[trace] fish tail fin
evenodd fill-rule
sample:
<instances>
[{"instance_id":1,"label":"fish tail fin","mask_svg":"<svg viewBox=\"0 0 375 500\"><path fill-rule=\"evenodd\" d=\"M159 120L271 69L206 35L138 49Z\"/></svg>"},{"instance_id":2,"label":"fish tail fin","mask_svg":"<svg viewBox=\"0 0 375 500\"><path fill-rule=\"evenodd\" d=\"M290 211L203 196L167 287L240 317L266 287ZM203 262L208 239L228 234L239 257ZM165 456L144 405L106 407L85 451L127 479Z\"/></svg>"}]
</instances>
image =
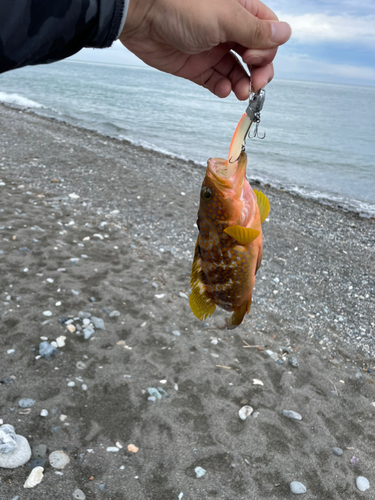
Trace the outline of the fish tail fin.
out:
<instances>
[{"instance_id":1,"label":"fish tail fin","mask_svg":"<svg viewBox=\"0 0 375 500\"><path fill-rule=\"evenodd\" d=\"M195 316L200 320L202 320L212 315L216 308L216 306L211 300L208 296L204 288L201 278L201 261L199 253L198 243L197 243L193 262L190 283L192 290L192 292L189 298L189 304L192 311Z\"/></svg>"},{"instance_id":2,"label":"fish tail fin","mask_svg":"<svg viewBox=\"0 0 375 500\"><path fill-rule=\"evenodd\" d=\"M233 312L233 313L228 320L227 318L226 326L228 330L230 330L234 329L241 324L245 315L249 313L251 305L251 299L242 304L238 309Z\"/></svg>"}]
</instances>

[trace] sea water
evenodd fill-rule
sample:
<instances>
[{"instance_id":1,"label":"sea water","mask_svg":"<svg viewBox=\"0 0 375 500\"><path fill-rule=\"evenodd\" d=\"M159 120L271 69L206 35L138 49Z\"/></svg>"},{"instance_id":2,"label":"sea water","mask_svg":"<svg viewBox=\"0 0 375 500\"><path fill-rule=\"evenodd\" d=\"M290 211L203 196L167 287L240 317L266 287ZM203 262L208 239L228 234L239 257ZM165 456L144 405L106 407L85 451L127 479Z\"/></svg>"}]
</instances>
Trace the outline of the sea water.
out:
<instances>
[{"instance_id":1,"label":"sea water","mask_svg":"<svg viewBox=\"0 0 375 500\"><path fill-rule=\"evenodd\" d=\"M219 99L191 82L162 73L150 68L66 61L52 64L23 68L0 75L0 101L15 106L28 108L39 114L56 118L168 154L194 161L204 166L210 156L227 158L230 142L237 123L246 108L246 102L238 102L233 95L226 99ZM267 133L265 139L248 139L246 149L248 156L248 176L294 192L326 202L332 202L367 215L375 216L375 88L311 82L276 80L267 86L266 97L259 134Z\"/></svg>"}]
</instances>

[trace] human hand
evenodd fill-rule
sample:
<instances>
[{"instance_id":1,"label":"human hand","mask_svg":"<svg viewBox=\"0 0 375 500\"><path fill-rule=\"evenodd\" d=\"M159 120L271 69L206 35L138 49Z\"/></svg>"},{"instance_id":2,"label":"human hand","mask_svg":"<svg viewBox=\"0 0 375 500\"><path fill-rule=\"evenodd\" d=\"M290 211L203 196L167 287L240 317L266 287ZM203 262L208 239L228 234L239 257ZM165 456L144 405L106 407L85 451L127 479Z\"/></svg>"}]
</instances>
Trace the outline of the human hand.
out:
<instances>
[{"instance_id":1,"label":"human hand","mask_svg":"<svg viewBox=\"0 0 375 500\"><path fill-rule=\"evenodd\" d=\"M265 86L273 77L273 62L278 46L286 42L292 33L288 23L278 22L277 17L270 9L259 0L130 0L129 8L124 28L120 37L121 42L132 52L147 64L165 72L188 79L197 84L207 88L218 97L227 97L232 90L239 100L246 100L249 95L250 79L235 53L241 57L244 63L251 67L252 86L254 91Z\"/></svg>"}]
</instances>

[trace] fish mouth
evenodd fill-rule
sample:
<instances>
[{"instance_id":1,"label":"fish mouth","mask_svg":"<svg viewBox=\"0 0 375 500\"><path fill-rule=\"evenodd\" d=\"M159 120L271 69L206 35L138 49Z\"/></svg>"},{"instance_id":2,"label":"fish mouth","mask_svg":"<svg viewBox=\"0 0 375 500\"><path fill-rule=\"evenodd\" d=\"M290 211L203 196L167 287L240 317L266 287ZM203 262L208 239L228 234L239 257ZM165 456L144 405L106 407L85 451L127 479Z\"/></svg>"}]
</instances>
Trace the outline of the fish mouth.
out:
<instances>
[{"instance_id":1,"label":"fish mouth","mask_svg":"<svg viewBox=\"0 0 375 500\"><path fill-rule=\"evenodd\" d=\"M207 165L207 174L214 182L219 187L232 189L237 182L245 177L247 161L247 153L241 152L238 158L233 162L219 158L209 158Z\"/></svg>"}]
</instances>

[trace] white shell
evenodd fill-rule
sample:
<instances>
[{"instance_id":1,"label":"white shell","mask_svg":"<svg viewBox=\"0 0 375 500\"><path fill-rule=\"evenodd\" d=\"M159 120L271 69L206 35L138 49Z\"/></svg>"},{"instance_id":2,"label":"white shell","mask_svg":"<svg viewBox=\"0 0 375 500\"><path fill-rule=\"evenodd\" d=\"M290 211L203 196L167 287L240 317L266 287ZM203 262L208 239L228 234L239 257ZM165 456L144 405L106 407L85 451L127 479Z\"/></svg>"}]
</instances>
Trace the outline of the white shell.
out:
<instances>
[{"instance_id":1,"label":"white shell","mask_svg":"<svg viewBox=\"0 0 375 500\"><path fill-rule=\"evenodd\" d=\"M66 454L62 451L58 450L60 451L55 451L50 454L49 457L49 461L52 467L58 469L63 469L70 461L70 459L67 454Z\"/></svg>"},{"instance_id":2,"label":"white shell","mask_svg":"<svg viewBox=\"0 0 375 500\"><path fill-rule=\"evenodd\" d=\"M264 384L261 380L257 379L253 379L253 385L257 385L264 386Z\"/></svg>"},{"instance_id":3,"label":"white shell","mask_svg":"<svg viewBox=\"0 0 375 500\"><path fill-rule=\"evenodd\" d=\"M239 416L241 420L244 420L253 413L253 409L251 406L247 405L244 405L239 411Z\"/></svg>"},{"instance_id":4,"label":"white shell","mask_svg":"<svg viewBox=\"0 0 375 500\"><path fill-rule=\"evenodd\" d=\"M24 484L24 488L32 488L39 484L42 481L44 468L40 466L36 466L38 467L33 468L30 474L26 480Z\"/></svg>"}]
</instances>

